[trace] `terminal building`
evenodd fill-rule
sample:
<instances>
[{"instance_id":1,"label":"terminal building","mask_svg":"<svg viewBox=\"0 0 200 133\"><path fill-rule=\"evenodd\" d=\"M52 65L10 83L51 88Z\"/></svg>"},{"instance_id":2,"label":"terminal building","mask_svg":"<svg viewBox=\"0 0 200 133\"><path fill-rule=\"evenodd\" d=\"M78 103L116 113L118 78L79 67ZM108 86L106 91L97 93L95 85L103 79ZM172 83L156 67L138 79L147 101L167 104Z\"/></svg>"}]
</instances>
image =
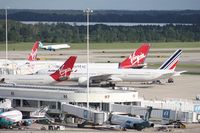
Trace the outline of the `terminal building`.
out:
<instances>
[{"instance_id":1,"label":"terminal building","mask_svg":"<svg viewBox=\"0 0 200 133\"><path fill-rule=\"evenodd\" d=\"M39 86L34 86L14 85L0 85L0 90L1 98L7 98L12 99L12 106L15 107L20 110L25 111L32 111L41 106L48 105L50 109L50 113L61 113L61 104L62 102L66 102L74 105L85 106L87 105L87 101L89 101L90 107L91 108L98 109L104 111L110 111L110 104L116 104L135 105L139 106L141 105L141 101L138 96L138 92L134 90L122 90L125 88L118 88L117 90L109 89L98 87L91 87L89 90L89 96L88 98L87 88L73 87L61 87Z\"/></svg>"},{"instance_id":2,"label":"terminal building","mask_svg":"<svg viewBox=\"0 0 200 133\"><path fill-rule=\"evenodd\" d=\"M35 86L4 84L0 84L0 94L1 98L7 98L12 100L12 107L24 112L28 115L32 111L34 111L42 106L49 106L48 114L54 116L58 116L61 114L66 114L68 113L66 109L67 104L73 105L77 105L80 107L86 107L89 100L89 106L91 110L93 109L98 111L109 112L121 112L129 114L135 114L144 116L146 111L144 108L150 106L157 109L152 111L152 117L157 119L161 119L165 118L173 120L181 120L185 122L198 122L200 119L200 102L196 101L172 100L159 101L151 100L145 100L137 95L139 93L132 88L127 88L123 87L119 88L114 88L90 87L88 94L87 92L87 88L73 87L63 87L41 86ZM137 108L143 108L143 112L142 110Z\"/></svg>"}]
</instances>

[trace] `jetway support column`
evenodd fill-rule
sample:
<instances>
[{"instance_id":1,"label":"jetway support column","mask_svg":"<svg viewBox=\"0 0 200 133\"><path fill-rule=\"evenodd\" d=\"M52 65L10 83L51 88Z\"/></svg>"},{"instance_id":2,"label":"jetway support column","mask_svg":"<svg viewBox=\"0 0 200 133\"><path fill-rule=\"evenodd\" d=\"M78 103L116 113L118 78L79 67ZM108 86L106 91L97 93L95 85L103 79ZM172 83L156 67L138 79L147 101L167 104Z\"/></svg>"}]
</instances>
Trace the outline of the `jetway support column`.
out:
<instances>
[{"instance_id":1,"label":"jetway support column","mask_svg":"<svg viewBox=\"0 0 200 133\"><path fill-rule=\"evenodd\" d=\"M20 99L20 107L23 107L23 101L24 100Z\"/></svg>"}]
</instances>

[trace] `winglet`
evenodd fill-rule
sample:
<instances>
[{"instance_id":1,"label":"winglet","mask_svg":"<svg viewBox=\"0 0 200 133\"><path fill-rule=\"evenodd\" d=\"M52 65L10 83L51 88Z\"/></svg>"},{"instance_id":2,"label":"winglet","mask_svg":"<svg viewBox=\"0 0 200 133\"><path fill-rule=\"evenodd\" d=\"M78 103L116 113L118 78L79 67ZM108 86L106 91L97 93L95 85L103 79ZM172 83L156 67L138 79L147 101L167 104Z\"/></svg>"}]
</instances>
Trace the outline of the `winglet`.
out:
<instances>
[{"instance_id":1,"label":"winglet","mask_svg":"<svg viewBox=\"0 0 200 133\"><path fill-rule=\"evenodd\" d=\"M37 52L39 44L39 42L37 40L34 44L31 52L28 56L28 61L33 61L37 59Z\"/></svg>"},{"instance_id":2,"label":"winglet","mask_svg":"<svg viewBox=\"0 0 200 133\"><path fill-rule=\"evenodd\" d=\"M72 71L72 69L76 60L77 56L72 56L65 61L65 62L57 71L50 75L54 80L59 81L67 80L69 77Z\"/></svg>"},{"instance_id":3,"label":"winglet","mask_svg":"<svg viewBox=\"0 0 200 133\"><path fill-rule=\"evenodd\" d=\"M159 69L164 70L175 70L177 63L178 65L180 54L181 56L182 50L179 49L177 50L163 63L159 68Z\"/></svg>"},{"instance_id":4,"label":"winglet","mask_svg":"<svg viewBox=\"0 0 200 133\"><path fill-rule=\"evenodd\" d=\"M146 43L143 44L133 53L127 58L119 64L119 68L134 68L142 65L143 63L144 65L144 62L148 53L150 48L150 44Z\"/></svg>"}]
</instances>

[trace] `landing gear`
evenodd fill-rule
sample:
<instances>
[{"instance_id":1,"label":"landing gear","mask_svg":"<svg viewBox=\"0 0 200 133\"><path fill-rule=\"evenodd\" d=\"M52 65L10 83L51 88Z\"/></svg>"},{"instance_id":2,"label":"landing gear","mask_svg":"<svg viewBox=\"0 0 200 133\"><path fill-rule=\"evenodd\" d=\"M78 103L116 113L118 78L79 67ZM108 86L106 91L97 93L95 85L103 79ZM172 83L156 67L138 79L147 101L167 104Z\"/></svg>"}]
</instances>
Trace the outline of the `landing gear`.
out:
<instances>
[{"instance_id":1,"label":"landing gear","mask_svg":"<svg viewBox=\"0 0 200 133\"><path fill-rule=\"evenodd\" d=\"M115 87L116 86L115 83L109 82L109 86L111 87Z\"/></svg>"},{"instance_id":2,"label":"landing gear","mask_svg":"<svg viewBox=\"0 0 200 133\"><path fill-rule=\"evenodd\" d=\"M173 78L169 78L168 81L168 83L174 83L174 82Z\"/></svg>"},{"instance_id":3,"label":"landing gear","mask_svg":"<svg viewBox=\"0 0 200 133\"><path fill-rule=\"evenodd\" d=\"M152 84L161 84L161 81L159 80L154 80L156 81L152 81Z\"/></svg>"},{"instance_id":4,"label":"landing gear","mask_svg":"<svg viewBox=\"0 0 200 133\"><path fill-rule=\"evenodd\" d=\"M122 131L126 131L127 130L124 126L122 129Z\"/></svg>"},{"instance_id":5,"label":"landing gear","mask_svg":"<svg viewBox=\"0 0 200 133\"><path fill-rule=\"evenodd\" d=\"M112 87L114 89L116 85L114 84L116 83L109 82L105 82L107 83L103 83L99 86L104 87Z\"/></svg>"}]
</instances>

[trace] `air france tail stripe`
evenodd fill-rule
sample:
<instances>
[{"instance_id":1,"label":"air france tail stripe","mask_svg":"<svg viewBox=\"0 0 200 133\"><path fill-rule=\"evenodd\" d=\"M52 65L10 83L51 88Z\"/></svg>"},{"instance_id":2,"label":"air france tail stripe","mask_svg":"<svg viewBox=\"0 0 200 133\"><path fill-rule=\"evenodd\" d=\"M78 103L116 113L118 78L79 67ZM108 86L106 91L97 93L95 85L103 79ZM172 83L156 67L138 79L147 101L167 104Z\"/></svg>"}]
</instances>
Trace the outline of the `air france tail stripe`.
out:
<instances>
[{"instance_id":1,"label":"air france tail stripe","mask_svg":"<svg viewBox=\"0 0 200 133\"><path fill-rule=\"evenodd\" d=\"M179 59L179 57L181 53L178 55L173 59L169 62L170 63L166 65L164 69L168 69L167 68L169 69L171 65L172 67Z\"/></svg>"},{"instance_id":2,"label":"air france tail stripe","mask_svg":"<svg viewBox=\"0 0 200 133\"><path fill-rule=\"evenodd\" d=\"M178 62L178 61L177 59L176 64L175 62L172 66L171 65L169 69L171 69L169 70L175 69L176 66Z\"/></svg>"},{"instance_id":3,"label":"air france tail stripe","mask_svg":"<svg viewBox=\"0 0 200 133\"><path fill-rule=\"evenodd\" d=\"M161 65L160 69L167 69L165 68L170 67L168 66L172 64L170 63L174 63L173 62L178 60L181 53L182 53L182 49L181 51L180 49L176 51L165 63Z\"/></svg>"},{"instance_id":4,"label":"air france tail stripe","mask_svg":"<svg viewBox=\"0 0 200 133\"><path fill-rule=\"evenodd\" d=\"M167 61L163 66L162 68L161 66L161 69L165 69L169 68L170 65L172 65L178 60L181 53L172 58L169 58L171 59Z\"/></svg>"},{"instance_id":5,"label":"air france tail stripe","mask_svg":"<svg viewBox=\"0 0 200 133\"><path fill-rule=\"evenodd\" d=\"M176 57L179 52L178 51L180 50L177 50L170 58L161 65L160 69L162 69L166 67L166 65L168 65L171 60Z\"/></svg>"},{"instance_id":6,"label":"air france tail stripe","mask_svg":"<svg viewBox=\"0 0 200 133\"><path fill-rule=\"evenodd\" d=\"M172 62L167 66L164 68L170 70L175 67L179 59L179 58L180 57L176 58L177 59Z\"/></svg>"}]
</instances>

